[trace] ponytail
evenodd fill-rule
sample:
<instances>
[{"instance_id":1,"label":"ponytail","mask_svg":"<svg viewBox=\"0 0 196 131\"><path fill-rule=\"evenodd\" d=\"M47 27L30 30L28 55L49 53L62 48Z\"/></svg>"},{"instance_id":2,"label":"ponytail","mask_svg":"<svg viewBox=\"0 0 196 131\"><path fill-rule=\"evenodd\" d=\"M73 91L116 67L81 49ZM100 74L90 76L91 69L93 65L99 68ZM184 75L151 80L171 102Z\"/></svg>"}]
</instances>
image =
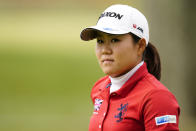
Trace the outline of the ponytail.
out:
<instances>
[{"instance_id":1,"label":"ponytail","mask_svg":"<svg viewBox=\"0 0 196 131\"><path fill-rule=\"evenodd\" d=\"M143 59L147 64L147 66L148 72L155 76L159 81L161 77L161 66L160 57L158 52L154 45L152 45L149 41L148 45L145 50L143 55Z\"/></svg>"},{"instance_id":2,"label":"ponytail","mask_svg":"<svg viewBox=\"0 0 196 131\"><path fill-rule=\"evenodd\" d=\"M160 80L161 76L161 66L160 57L158 52L154 45L153 45L149 42L143 54L143 60L146 62L147 66L148 72L154 76L159 80ZM142 38L140 38L134 34L132 33L129 34L132 36L132 37L135 43L139 43L137 42Z\"/></svg>"}]
</instances>

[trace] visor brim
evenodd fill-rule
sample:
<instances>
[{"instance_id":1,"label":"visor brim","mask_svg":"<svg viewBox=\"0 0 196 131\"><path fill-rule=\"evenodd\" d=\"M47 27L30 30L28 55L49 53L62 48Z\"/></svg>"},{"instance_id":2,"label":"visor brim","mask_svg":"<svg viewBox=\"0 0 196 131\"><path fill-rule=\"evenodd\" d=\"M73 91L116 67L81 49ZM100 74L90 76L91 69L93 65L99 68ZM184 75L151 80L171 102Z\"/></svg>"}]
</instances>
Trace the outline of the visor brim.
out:
<instances>
[{"instance_id":1,"label":"visor brim","mask_svg":"<svg viewBox=\"0 0 196 131\"><path fill-rule=\"evenodd\" d=\"M87 41L95 39L97 36L97 31L99 31L110 34L120 34L118 35L123 34L125 34L131 32L129 31L125 31L119 30L112 28L103 28L95 26L90 27L84 29L84 31L83 29L80 35L80 36L82 40Z\"/></svg>"}]
</instances>

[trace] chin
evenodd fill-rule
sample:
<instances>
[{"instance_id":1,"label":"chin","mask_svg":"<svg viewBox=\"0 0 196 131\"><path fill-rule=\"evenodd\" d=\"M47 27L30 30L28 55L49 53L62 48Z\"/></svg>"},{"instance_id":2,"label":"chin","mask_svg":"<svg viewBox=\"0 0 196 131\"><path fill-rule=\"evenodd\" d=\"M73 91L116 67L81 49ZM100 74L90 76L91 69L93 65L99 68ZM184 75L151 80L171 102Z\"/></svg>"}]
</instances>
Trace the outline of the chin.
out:
<instances>
[{"instance_id":1,"label":"chin","mask_svg":"<svg viewBox=\"0 0 196 131\"><path fill-rule=\"evenodd\" d=\"M105 73L105 74L113 77L113 76L117 76L114 74L116 74L114 70L115 69L108 68L110 69L107 68L105 68L101 70Z\"/></svg>"}]
</instances>

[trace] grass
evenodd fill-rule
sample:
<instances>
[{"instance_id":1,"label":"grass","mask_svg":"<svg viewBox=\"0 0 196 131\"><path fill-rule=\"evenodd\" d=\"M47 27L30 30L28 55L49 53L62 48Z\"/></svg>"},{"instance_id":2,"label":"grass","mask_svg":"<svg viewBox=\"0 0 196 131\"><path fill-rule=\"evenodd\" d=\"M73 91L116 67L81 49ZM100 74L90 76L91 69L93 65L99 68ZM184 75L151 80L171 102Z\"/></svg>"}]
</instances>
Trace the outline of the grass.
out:
<instances>
[{"instance_id":1,"label":"grass","mask_svg":"<svg viewBox=\"0 0 196 131\"><path fill-rule=\"evenodd\" d=\"M67 55L49 54L45 55L36 55L36 54L5 52L1 51L0 56L1 65L0 72L0 106L1 104L0 113L0 130L4 131L19 130L29 131L60 130L88 130L88 123L93 107L90 98L90 92L94 82L102 75L101 71L98 68L94 57L87 57L84 55L75 55L71 56Z\"/></svg>"},{"instance_id":2,"label":"grass","mask_svg":"<svg viewBox=\"0 0 196 131\"><path fill-rule=\"evenodd\" d=\"M57 12L29 10L24 11L18 10L13 11L7 11L0 14L2 20L0 24L1 28L0 43L0 126L0 131L56 131L54 130L62 131L72 131L79 130L84 131L88 130L89 119L91 115L93 107L90 97L90 92L93 85L96 80L103 75L97 64L94 52L94 47L93 42L86 44L80 40L79 35L82 28L81 25L86 25L86 19L81 19L81 24L77 21L78 19L68 16L69 14L61 11ZM89 18L93 16L85 16ZM69 21L66 17L70 17Z\"/></svg>"}]
</instances>

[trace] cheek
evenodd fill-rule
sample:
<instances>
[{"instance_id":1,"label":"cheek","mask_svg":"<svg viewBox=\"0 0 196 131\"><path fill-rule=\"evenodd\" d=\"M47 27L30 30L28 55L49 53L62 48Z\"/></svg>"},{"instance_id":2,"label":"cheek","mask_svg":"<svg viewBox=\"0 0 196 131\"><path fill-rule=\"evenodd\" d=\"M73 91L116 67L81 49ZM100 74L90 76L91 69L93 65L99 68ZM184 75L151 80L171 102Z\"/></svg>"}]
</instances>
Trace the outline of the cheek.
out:
<instances>
[{"instance_id":1,"label":"cheek","mask_svg":"<svg viewBox=\"0 0 196 131\"><path fill-rule=\"evenodd\" d=\"M136 60L136 55L137 57L135 50L134 51L132 47L126 47L124 48L123 48L119 50L117 50L115 54L116 54L115 56L117 60L117 65L118 63L119 68L131 68L132 64L133 66Z\"/></svg>"},{"instance_id":2,"label":"cheek","mask_svg":"<svg viewBox=\"0 0 196 131\"><path fill-rule=\"evenodd\" d=\"M95 54L98 60L100 59L101 53L99 48L95 47Z\"/></svg>"}]
</instances>

